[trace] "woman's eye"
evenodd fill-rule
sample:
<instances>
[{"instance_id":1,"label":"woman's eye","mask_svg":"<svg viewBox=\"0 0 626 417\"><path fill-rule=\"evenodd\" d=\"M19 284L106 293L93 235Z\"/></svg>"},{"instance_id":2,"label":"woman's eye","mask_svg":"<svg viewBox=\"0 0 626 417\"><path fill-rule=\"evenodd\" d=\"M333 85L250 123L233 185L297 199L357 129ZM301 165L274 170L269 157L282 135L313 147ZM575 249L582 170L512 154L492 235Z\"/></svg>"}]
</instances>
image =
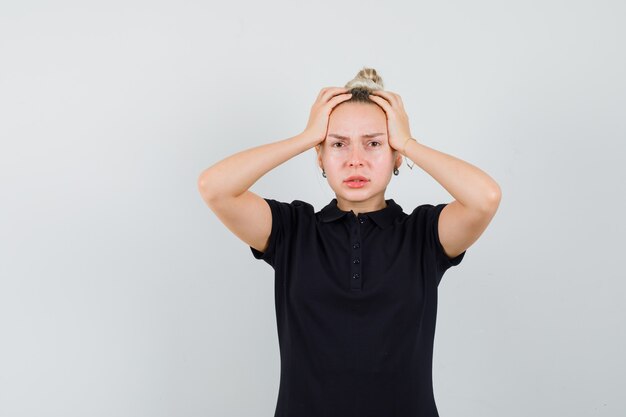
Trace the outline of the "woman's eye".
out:
<instances>
[{"instance_id":1,"label":"woman's eye","mask_svg":"<svg viewBox=\"0 0 626 417\"><path fill-rule=\"evenodd\" d=\"M336 142L332 144L331 143L331 147L343 147L343 143L341 142ZM382 143L378 141L372 141L374 142L370 142L370 144L375 144L377 145L373 147L378 147L382 146ZM342 145L340 146L335 146L337 145Z\"/></svg>"}]
</instances>

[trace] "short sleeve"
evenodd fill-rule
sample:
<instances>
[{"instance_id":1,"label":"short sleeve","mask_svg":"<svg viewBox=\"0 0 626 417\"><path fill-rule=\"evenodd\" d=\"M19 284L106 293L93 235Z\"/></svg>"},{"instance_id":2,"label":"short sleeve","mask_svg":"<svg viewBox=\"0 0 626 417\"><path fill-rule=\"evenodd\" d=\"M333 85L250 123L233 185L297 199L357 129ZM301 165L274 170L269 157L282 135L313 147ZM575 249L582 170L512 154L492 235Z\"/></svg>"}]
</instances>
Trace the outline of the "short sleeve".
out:
<instances>
[{"instance_id":1,"label":"short sleeve","mask_svg":"<svg viewBox=\"0 0 626 417\"><path fill-rule=\"evenodd\" d=\"M435 263L437 271L437 285L439 283L446 270L453 266L459 265L463 259L467 251L465 251L453 258L448 257L445 252L439 238L438 225L440 214L443 209L448 203L442 203L437 205L427 204L417 207L417 211L423 211L420 222L423 226L425 235L427 251L432 257Z\"/></svg>"},{"instance_id":2,"label":"short sleeve","mask_svg":"<svg viewBox=\"0 0 626 417\"><path fill-rule=\"evenodd\" d=\"M303 216L300 214L303 208L308 208L310 212L313 212L313 207L309 204L299 200L295 200L290 203L280 201L268 198L264 198L271 210L272 218L272 224L267 249L262 252L250 246L249 247L255 259L263 260L272 267L275 268L281 257L286 257L291 240L297 229L299 220Z\"/></svg>"},{"instance_id":3,"label":"short sleeve","mask_svg":"<svg viewBox=\"0 0 626 417\"><path fill-rule=\"evenodd\" d=\"M436 249L435 253L436 253L438 260L438 265L442 273L450 267L459 265L467 252L465 251L453 258L450 258L446 255L439 238L438 225L440 214L443 209L448 203L443 203L435 206L432 215L432 220L429 226L431 239Z\"/></svg>"}]
</instances>

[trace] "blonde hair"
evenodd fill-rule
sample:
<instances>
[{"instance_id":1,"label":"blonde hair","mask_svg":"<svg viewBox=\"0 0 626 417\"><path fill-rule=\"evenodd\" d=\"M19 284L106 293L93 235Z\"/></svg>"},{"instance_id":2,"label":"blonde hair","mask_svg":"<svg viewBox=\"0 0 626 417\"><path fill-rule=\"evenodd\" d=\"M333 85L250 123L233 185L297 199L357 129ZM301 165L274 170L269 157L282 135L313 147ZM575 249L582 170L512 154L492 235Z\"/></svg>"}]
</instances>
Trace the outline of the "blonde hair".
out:
<instances>
[{"instance_id":1,"label":"blonde hair","mask_svg":"<svg viewBox=\"0 0 626 417\"><path fill-rule=\"evenodd\" d=\"M360 102L377 104L369 98L369 92L377 90L384 90L384 85L382 79L375 69L366 67L363 67L352 80L346 83L344 87L351 89L352 97L348 100L347 100L342 103L353 102Z\"/></svg>"}]
</instances>

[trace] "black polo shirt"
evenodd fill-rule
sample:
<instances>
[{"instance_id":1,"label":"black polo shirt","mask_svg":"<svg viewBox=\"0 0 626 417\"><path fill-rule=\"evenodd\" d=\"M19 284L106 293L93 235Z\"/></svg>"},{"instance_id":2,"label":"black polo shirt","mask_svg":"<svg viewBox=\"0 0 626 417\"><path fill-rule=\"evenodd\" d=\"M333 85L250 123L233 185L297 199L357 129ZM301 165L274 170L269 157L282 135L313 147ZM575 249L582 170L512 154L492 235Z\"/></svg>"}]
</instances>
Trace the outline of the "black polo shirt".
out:
<instances>
[{"instance_id":1,"label":"black polo shirt","mask_svg":"<svg viewBox=\"0 0 626 417\"><path fill-rule=\"evenodd\" d=\"M280 382L275 417L438 417L432 386L432 358L437 306L437 287L445 271L461 262L466 252L450 260L438 239L438 216L447 203L436 205L422 204L407 215L393 199L386 200L387 206L383 209L358 215L340 210L335 199L317 213L310 203L298 200L288 203L265 198L271 209L273 221L267 250L263 253L250 247L255 259L264 259L275 271L275 304L281 363Z\"/></svg>"}]
</instances>

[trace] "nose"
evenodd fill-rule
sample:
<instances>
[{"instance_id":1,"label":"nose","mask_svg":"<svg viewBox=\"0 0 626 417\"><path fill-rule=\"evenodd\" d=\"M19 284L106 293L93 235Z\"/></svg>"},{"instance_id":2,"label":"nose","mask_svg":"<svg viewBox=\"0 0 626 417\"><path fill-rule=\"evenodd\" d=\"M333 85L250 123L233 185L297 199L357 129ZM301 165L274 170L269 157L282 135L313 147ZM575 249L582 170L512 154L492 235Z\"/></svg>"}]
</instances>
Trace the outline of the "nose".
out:
<instances>
[{"instance_id":1,"label":"nose","mask_svg":"<svg viewBox=\"0 0 626 417\"><path fill-rule=\"evenodd\" d=\"M355 145L357 146L352 146L352 149L350 153L349 165L352 166L359 166L363 164L362 151L360 145Z\"/></svg>"}]
</instances>

